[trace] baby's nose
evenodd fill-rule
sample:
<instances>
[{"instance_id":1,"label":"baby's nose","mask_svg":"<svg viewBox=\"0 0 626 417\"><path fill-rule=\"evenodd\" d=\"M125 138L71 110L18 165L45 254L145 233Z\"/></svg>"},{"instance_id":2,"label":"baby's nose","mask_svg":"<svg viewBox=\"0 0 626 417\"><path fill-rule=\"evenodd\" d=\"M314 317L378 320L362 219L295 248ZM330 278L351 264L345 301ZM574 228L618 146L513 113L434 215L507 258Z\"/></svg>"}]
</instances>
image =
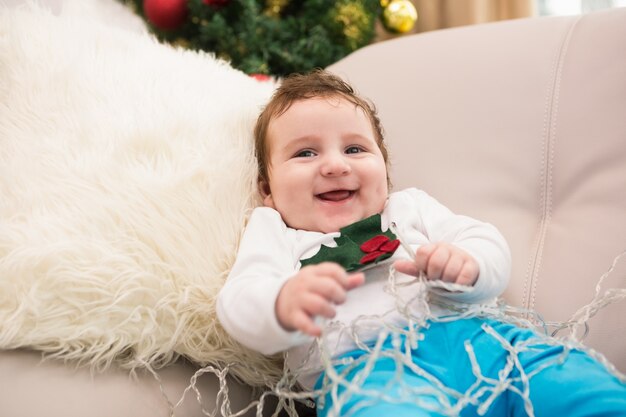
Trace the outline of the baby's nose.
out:
<instances>
[{"instance_id":1,"label":"baby's nose","mask_svg":"<svg viewBox=\"0 0 626 417\"><path fill-rule=\"evenodd\" d=\"M337 155L333 154L325 157L321 168L322 174L326 176L336 176L345 175L351 172L351 166L349 162L343 155Z\"/></svg>"}]
</instances>

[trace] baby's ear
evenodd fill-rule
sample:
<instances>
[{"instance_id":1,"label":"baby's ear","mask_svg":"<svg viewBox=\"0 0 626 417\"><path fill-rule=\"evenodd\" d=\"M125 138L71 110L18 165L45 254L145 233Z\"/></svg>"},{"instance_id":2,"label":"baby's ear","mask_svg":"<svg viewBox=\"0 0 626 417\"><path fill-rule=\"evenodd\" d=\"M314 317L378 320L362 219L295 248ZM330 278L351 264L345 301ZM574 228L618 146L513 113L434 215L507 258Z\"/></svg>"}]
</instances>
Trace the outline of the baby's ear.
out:
<instances>
[{"instance_id":1,"label":"baby's ear","mask_svg":"<svg viewBox=\"0 0 626 417\"><path fill-rule=\"evenodd\" d=\"M270 187L268 181L261 179L259 179L258 184L258 188L260 193L262 197L263 205L267 207L274 208L275 208L272 196Z\"/></svg>"}]
</instances>

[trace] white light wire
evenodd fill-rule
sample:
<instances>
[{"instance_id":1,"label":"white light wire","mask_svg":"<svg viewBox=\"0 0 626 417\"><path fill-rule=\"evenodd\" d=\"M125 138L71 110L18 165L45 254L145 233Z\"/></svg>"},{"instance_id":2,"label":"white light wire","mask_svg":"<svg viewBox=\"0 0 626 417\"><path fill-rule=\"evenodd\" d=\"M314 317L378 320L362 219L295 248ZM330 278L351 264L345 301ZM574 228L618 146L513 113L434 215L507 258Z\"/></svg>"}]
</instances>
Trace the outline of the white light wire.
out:
<instances>
[{"instance_id":1,"label":"white light wire","mask_svg":"<svg viewBox=\"0 0 626 417\"><path fill-rule=\"evenodd\" d=\"M622 382L626 384L626 376L620 372L600 353L582 344L582 340L587 334L589 320L602 308L612 303L626 299L626 288L611 288L602 292L602 284L614 270L617 264L626 254L626 249L614 259L609 269L599 278L592 301L574 313L570 319L563 322L545 322L537 312L510 306L500 300L494 304L468 304L446 301L430 296L432 290L463 291L465 286L429 280L422 276L408 283L395 283L395 270L391 266L386 291L396 296L396 308L405 318L408 325L403 328L384 323L385 315L358 317L348 325L325 321L324 333L309 350L309 358L317 348L325 374L322 387L311 392L301 391L297 382L299 375L316 365L305 362L302 369L284 369L283 376L277 384L267 383L267 390L241 410L232 411L228 389L228 374L234 366L247 366L241 363L218 367L211 365L199 369L190 379L190 384L176 403L171 402L165 392L163 382L158 373L146 364L147 368L157 381L172 417L190 391L194 391L197 402L202 406L203 415L213 417L217 415L228 417L240 417L256 407L256 417L266 416L267 398L272 395L278 399L273 417L284 409L290 417L297 417L296 402L314 408L314 401L325 402L328 395L333 401L328 417L340 416L342 407L353 394L363 395L366 400L351 409L350 414L379 401L410 403L428 410L435 410L443 415L456 416L470 404L476 406L479 414L483 415L501 394L508 391L522 398L526 415L534 417L534 411L529 395L529 380L547 367L562 363L572 349L582 350L601 363ZM428 322L445 322L474 317L489 318L536 330L539 337L511 344L486 323L481 328L498 342L508 354L503 368L498 372L498 379L484 376L471 343L468 339L464 344L476 382L464 392L459 392L447 386L412 361L411 350L418 349L420 338L419 330L428 326ZM397 365L395 377L388 383L399 387L400 396L390 396L385 389L373 391L362 389L361 384L371 372L377 360L382 357L392 358ZM533 345L563 345L563 351L553 361L527 373L520 363L519 354L534 349ZM342 336L351 337L355 345L368 353L357 359L334 359L325 343L329 331L337 331ZM207 373L212 374L219 380L219 388L215 401L215 409L210 412L204 409L201 392L196 386L198 378ZM363 319L380 321L380 333L373 346L359 339L357 329ZM403 382L402 374L408 370L429 381L433 388L412 387ZM407 285L421 285L421 290L408 302L398 296L398 290ZM430 304L437 304L449 310L451 314L436 317L430 310ZM411 314L408 306L418 303L425 315L417 317ZM394 349L382 349L383 342L391 337ZM361 369L348 381L346 375L357 367ZM438 404L424 401L424 395L437 399ZM342 372L337 372L335 365L344 365ZM403 245L409 254L413 253L410 247ZM394 233L403 242L396 229ZM346 389L340 394L339 387ZM404 345L400 340L404 335ZM580 329L585 329L581 336Z\"/></svg>"}]
</instances>

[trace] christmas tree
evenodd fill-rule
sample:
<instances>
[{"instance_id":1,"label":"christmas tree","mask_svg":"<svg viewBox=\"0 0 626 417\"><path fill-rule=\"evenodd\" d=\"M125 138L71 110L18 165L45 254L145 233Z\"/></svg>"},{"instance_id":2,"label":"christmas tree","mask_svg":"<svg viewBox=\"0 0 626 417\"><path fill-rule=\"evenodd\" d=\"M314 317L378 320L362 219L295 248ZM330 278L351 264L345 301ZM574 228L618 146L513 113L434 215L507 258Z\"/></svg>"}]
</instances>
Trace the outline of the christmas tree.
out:
<instances>
[{"instance_id":1,"label":"christmas tree","mask_svg":"<svg viewBox=\"0 0 626 417\"><path fill-rule=\"evenodd\" d=\"M296 72L306 72L314 68L328 66L355 50L372 42L376 32L376 20L382 18L389 30L403 32L409 30L417 17L412 4L406 0L350 0L121 0L131 7L148 22L151 29L161 40L193 49L212 52L231 63L235 67L249 74L262 74L281 76Z\"/></svg>"}]
</instances>

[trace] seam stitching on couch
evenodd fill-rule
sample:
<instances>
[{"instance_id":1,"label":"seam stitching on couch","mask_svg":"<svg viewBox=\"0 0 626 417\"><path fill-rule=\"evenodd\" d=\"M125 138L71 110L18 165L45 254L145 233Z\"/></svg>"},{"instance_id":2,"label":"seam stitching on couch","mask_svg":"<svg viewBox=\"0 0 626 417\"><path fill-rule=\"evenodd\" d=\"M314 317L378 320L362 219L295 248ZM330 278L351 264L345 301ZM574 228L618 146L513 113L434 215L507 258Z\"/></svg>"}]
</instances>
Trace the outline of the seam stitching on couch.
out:
<instances>
[{"instance_id":1,"label":"seam stitching on couch","mask_svg":"<svg viewBox=\"0 0 626 417\"><path fill-rule=\"evenodd\" d=\"M541 187L540 194L540 220L533 251L534 255L529 260L523 293L523 304L526 308L534 309L538 279L538 274L541 264L545 240L552 213L552 186L555 146L555 141L561 79L566 53L575 28L584 15L582 15L572 22L557 50L553 64L552 75L553 81L549 88L546 98L541 160L542 170L540 180Z\"/></svg>"}]
</instances>

